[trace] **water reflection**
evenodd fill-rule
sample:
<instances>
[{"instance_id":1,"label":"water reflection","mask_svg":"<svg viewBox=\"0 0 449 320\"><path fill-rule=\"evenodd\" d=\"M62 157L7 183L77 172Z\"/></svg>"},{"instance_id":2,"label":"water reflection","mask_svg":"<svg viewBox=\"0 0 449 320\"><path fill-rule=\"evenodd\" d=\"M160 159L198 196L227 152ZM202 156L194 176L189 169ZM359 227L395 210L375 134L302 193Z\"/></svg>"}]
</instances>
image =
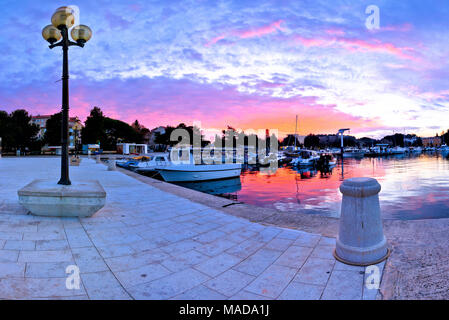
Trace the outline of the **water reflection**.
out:
<instances>
[{"instance_id":1,"label":"water reflection","mask_svg":"<svg viewBox=\"0 0 449 320\"><path fill-rule=\"evenodd\" d=\"M383 216L387 219L425 219L449 217L449 160L437 154L408 156L400 155L380 158L344 159L328 172L324 172L308 168L295 169L288 167L283 167L269 174L255 170L244 171L241 177L241 189L234 192L234 198L243 202L265 207L271 207L282 211L299 212L338 217L340 209L341 195L338 189L343 180L352 177L372 177L378 179L382 186L380 197Z\"/></svg>"},{"instance_id":2,"label":"water reflection","mask_svg":"<svg viewBox=\"0 0 449 320\"><path fill-rule=\"evenodd\" d=\"M174 183L180 186L189 188L198 191L210 194L217 195L226 195L235 193L241 190L242 187L240 178L238 177L236 178L227 179L221 180L210 181L196 182L182 182ZM232 199L237 197L233 196Z\"/></svg>"}]
</instances>

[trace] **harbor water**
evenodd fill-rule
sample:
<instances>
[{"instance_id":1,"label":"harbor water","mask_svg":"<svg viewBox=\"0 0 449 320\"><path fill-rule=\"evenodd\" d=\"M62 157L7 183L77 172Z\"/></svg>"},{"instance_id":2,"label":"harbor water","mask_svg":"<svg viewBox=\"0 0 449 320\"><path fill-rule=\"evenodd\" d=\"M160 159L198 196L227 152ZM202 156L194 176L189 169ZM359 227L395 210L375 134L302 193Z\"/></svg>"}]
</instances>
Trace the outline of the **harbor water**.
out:
<instances>
[{"instance_id":1,"label":"harbor water","mask_svg":"<svg viewBox=\"0 0 449 320\"><path fill-rule=\"evenodd\" d=\"M276 209L282 211L338 217L340 212L341 194L338 188L343 180L352 177L371 177L377 179L382 187L380 198L383 219L400 219L407 220L449 218L449 160L437 154L403 155L386 157L357 159L345 158L343 162L339 161L330 174L324 174L312 168L300 169L287 166L281 167L275 172L268 173L254 169L244 170L240 178L227 180L191 183L180 183L179 185L211 194L218 195L249 204Z\"/></svg>"}]
</instances>

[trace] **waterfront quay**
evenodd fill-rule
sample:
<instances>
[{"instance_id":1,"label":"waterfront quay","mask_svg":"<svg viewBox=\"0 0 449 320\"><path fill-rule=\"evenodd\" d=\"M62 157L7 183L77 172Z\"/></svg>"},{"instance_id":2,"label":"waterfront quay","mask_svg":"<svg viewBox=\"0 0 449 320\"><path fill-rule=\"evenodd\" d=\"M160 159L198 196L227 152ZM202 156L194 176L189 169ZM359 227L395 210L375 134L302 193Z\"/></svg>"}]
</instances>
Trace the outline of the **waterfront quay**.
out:
<instances>
[{"instance_id":1,"label":"waterfront quay","mask_svg":"<svg viewBox=\"0 0 449 320\"><path fill-rule=\"evenodd\" d=\"M393 247L393 254L387 261L378 265L382 281L381 290L369 289L364 285L366 279L365 268L345 265L335 260L333 254L338 219L313 216L273 213L251 206L234 204L229 200L203 194L120 170L108 171L106 166L84 157L80 166L71 168L71 181L96 179L101 183L107 193L106 206L90 218L57 218L31 216L18 202L17 190L35 179L46 179L59 176L59 157L0 158L0 299L256 299L345 299L442 298L447 297L447 219L425 221L389 221L385 225L386 236ZM74 266L79 267L80 281L79 290L66 285Z\"/></svg>"},{"instance_id":2,"label":"waterfront quay","mask_svg":"<svg viewBox=\"0 0 449 320\"><path fill-rule=\"evenodd\" d=\"M58 158L3 158L0 163L0 299L54 298L97 299L363 299L375 299L378 290L364 290L363 268L347 266L335 261L332 255L336 239L311 233L253 223L176 195L160 190L117 171L111 172L103 165L89 159L83 159L81 166L71 169L71 179L98 179L107 193L107 205L92 218L60 218L38 217L30 215L18 204L16 191L33 179L57 176ZM80 269L81 283L79 291L66 289L66 267L76 265Z\"/></svg>"}]
</instances>

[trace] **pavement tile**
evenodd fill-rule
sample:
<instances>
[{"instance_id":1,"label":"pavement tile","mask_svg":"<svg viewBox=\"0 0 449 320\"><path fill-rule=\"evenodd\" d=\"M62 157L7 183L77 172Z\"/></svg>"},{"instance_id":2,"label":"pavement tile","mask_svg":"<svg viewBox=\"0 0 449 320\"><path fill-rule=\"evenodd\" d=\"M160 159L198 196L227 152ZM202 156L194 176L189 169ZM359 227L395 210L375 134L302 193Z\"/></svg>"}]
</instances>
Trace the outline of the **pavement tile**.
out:
<instances>
[{"instance_id":1,"label":"pavement tile","mask_svg":"<svg viewBox=\"0 0 449 320\"><path fill-rule=\"evenodd\" d=\"M219 255L209 259L206 261L196 265L194 268L212 277L215 277L229 269L237 264L243 260L238 257L225 253L218 254Z\"/></svg>"},{"instance_id":2,"label":"pavement tile","mask_svg":"<svg viewBox=\"0 0 449 320\"><path fill-rule=\"evenodd\" d=\"M185 269L189 268L192 266L210 259L210 257L203 254L195 250L192 250L187 252L176 255L163 260L161 264L169 270L173 272L178 272Z\"/></svg>"},{"instance_id":3,"label":"pavement tile","mask_svg":"<svg viewBox=\"0 0 449 320\"><path fill-rule=\"evenodd\" d=\"M66 269L68 266L73 264L73 262L48 262L36 263L27 263L26 268L25 277L32 278L60 278L67 277Z\"/></svg>"},{"instance_id":4,"label":"pavement tile","mask_svg":"<svg viewBox=\"0 0 449 320\"><path fill-rule=\"evenodd\" d=\"M66 288L66 277L62 278L47 278L43 279L23 278L22 279L16 278L0 279L0 299L26 299L50 297L68 297L84 295L85 293L83 286L81 284L80 289L71 290Z\"/></svg>"},{"instance_id":5,"label":"pavement tile","mask_svg":"<svg viewBox=\"0 0 449 320\"><path fill-rule=\"evenodd\" d=\"M322 296L322 300L362 300L362 293L363 281L364 275L359 272L351 271L333 271L325 289Z\"/></svg>"},{"instance_id":6,"label":"pavement tile","mask_svg":"<svg viewBox=\"0 0 449 320\"><path fill-rule=\"evenodd\" d=\"M61 240L65 239L65 235L63 231L55 231L53 232L24 232L23 236L23 240L35 240L33 241L42 240Z\"/></svg>"},{"instance_id":7,"label":"pavement tile","mask_svg":"<svg viewBox=\"0 0 449 320\"><path fill-rule=\"evenodd\" d=\"M225 236L227 234L218 230L213 230L208 232L207 232L193 238L194 241L197 241L204 244L206 243L210 243Z\"/></svg>"},{"instance_id":8,"label":"pavement tile","mask_svg":"<svg viewBox=\"0 0 449 320\"><path fill-rule=\"evenodd\" d=\"M202 285L200 285L181 294L176 296L177 297L172 298L172 300L223 300L227 299L227 297L221 294Z\"/></svg>"},{"instance_id":9,"label":"pavement tile","mask_svg":"<svg viewBox=\"0 0 449 320\"><path fill-rule=\"evenodd\" d=\"M117 257L107 258L106 257L105 261L112 271L116 272L119 271L125 271L130 269L134 269L148 264L156 263L160 263L170 256L158 249L155 250L138 253L131 255Z\"/></svg>"},{"instance_id":10,"label":"pavement tile","mask_svg":"<svg viewBox=\"0 0 449 320\"><path fill-rule=\"evenodd\" d=\"M18 260L19 252L18 250L0 250L0 262L15 262Z\"/></svg>"},{"instance_id":11,"label":"pavement tile","mask_svg":"<svg viewBox=\"0 0 449 320\"><path fill-rule=\"evenodd\" d=\"M23 238L23 233L15 232L10 232L0 231L0 239L3 240L22 240Z\"/></svg>"},{"instance_id":12,"label":"pavement tile","mask_svg":"<svg viewBox=\"0 0 449 320\"><path fill-rule=\"evenodd\" d=\"M320 235L312 234L301 233L299 237L294 241L293 245L299 246L312 247L312 248L316 246L318 243L321 237Z\"/></svg>"},{"instance_id":13,"label":"pavement tile","mask_svg":"<svg viewBox=\"0 0 449 320\"><path fill-rule=\"evenodd\" d=\"M50 250L46 251L20 251L18 261L21 262L68 262L73 261L72 254L70 250Z\"/></svg>"},{"instance_id":14,"label":"pavement tile","mask_svg":"<svg viewBox=\"0 0 449 320\"><path fill-rule=\"evenodd\" d=\"M23 277L24 275L25 267L25 263L13 262L0 262L0 278Z\"/></svg>"},{"instance_id":15,"label":"pavement tile","mask_svg":"<svg viewBox=\"0 0 449 320\"><path fill-rule=\"evenodd\" d=\"M278 298L280 300L319 300L324 290L324 286L319 286L301 283L295 282L291 282Z\"/></svg>"},{"instance_id":16,"label":"pavement tile","mask_svg":"<svg viewBox=\"0 0 449 320\"><path fill-rule=\"evenodd\" d=\"M205 283L205 286L218 292L226 296L230 297L234 295L245 287L256 278L253 276L230 269L217 277L212 279Z\"/></svg>"},{"instance_id":17,"label":"pavement tile","mask_svg":"<svg viewBox=\"0 0 449 320\"><path fill-rule=\"evenodd\" d=\"M259 295L266 296L271 298L275 298L281 294L281 293L294 277L297 271L297 269L282 266L278 265L272 265L253 281L250 285L245 288L245 290Z\"/></svg>"},{"instance_id":18,"label":"pavement tile","mask_svg":"<svg viewBox=\"0 0 449 320\"><path fill-rule=\"evenodd\" d=\"M28 240L7 240L5 244L3 249L8 250L35 250L36 244L34 241Z\"/></svg>"},{"instance_id":19,"label":"pavement tile","mask_svg":"<svg viewBox=\"0 0 449 320\"><path fill-rule=\"evenodd\" d=\"M110 245L112 246L107 246L103 247L97 246L97 248L103 258L117 257L126 255L130 255L135 253L135 250L129 245Z\"/></svg>"},{"instance_id":20,"label":"pavement tile","mask_svg":"<svg viewBox=\"0 0 449 320\"><path fill-rule=\"evenodd\" d=\"M275 263L276 265L280 265L293 268L299 269L304 263L309 256L312 250L311 248L305 247L292 246L285 250L279 258Z\"/></svg>"},{"instance_id":21,"label":"pavement tile","mask_svg":"<svg viewBox=\"0 0 449 320\"><path fill-rule=\"evenodd\" d=\"M263 272L265 269L278 259L282 252L275 250L266 249L262 248L232 269L251 275L256 276Z\"/></svg>"},{"instance_id":22,"label":"pavement tile","mask_svg":"<svg viewBox=\"0 0 449 320\"><path fill-rule=\"evenodd\" d=\"M69 245L73 248L86 247L92 246L92 243L84 229L74 228L69 228L71 229L66 229L65 231Z\"/></svg>"},{"instance_id":23,"label":"pavement tile","mask_svg":"<svg viewBox=\"0 0 449 320\"><path fill-rule=\"evenodd\" d=\"M225 251L228 253L242 258L246 258L258 250L262 247L263 247L264 243L250 239L251 240L246 240L242 242L227 250Z\"/></svg>"},{"instance_id":24,"label":"pavement tile","mask_svg":"<svg viewBox=\"0 0 449 320\"><path fill-rule=\"evenodd\" d=\"M74 257L76 264L79 268L81 273L87 273L105 271L110 270L106 264L103 259L100 255L95 247L84 247L82 248L72 248L73 257Z\"/></svg>"},{"instance_id":25,"label":"pavement tile","mask_svg":"<svg viewBox=\"0 0 449 320\"><path fill-rule=\"evenodd\" d=\"M122 285L126 288L153 281L153 280L161 278L173 273L163 266L159 264L148 264L135 269L132 269L124 271L116 272L115 274Z\"/></svg>"},{"instance_id":26,"label":"pavement tile","mask_svg":"<svg viewBox=\"0 0 449 320\"><path fill-rule=\"evenodd\" d=\"M293 281L308 284L318 285L325 286L329 278L334 266L335 262L334 260L323 259L315 258L309 258L306 262L302 267L296 276Z\"/></svg>"},{"instance_id":27,"label":"pavement tile","mask_svg":"<svg viewBox=\"0 0 449 320\"><path fill-rule=\"evenodd\" d=\"M132 295L134 299L143 300L159 300L172 298L185 292L203 283L209 279L209 277L193 269L189 268L184 270L153 281L148 283L143 284L128 288L128 292Z\"/></svg>"},{"instance_id":28,"label":"pavement tile","mask_svg":"<svg viewBox=\"0 0 449 320\"><path fill-rule=\"evenodd\" d=\"M196 249L198 251L212 257L217 255L225 251L226 250L231 248L236 245L236 243L227 239L228 238L223 238L214 241L210 243L202 245L202 246Z\"/></svg>"},{"instance_id":29,"label":"pavement tile","mask_svg":"<svg viewBox=\"0 0 449 320\"><path fill-rule=\"evenodd\" d=\"M272 299L268 297L255 294L254 293L243 290L241 290L236 294L232 296L229 300L272 300Z\"/></svg>"},{"instance_id":30,"label":"pavement tile","mask_svg":"<svg viewBox=\"0 0 449 320\"><path fill-rule=\"evenodd\" d=\"M312 252L311 257L317 258L328 259L335 259L333 255L333 250L334 252L335 247L329 246L323 246L317 245Z\"/></svg>"},{"instance_id":31,"label":"pavement tile","mask_svg":"<svg viewBox=\"0 0 449 320\"><path fill-rule=\"evenodd\" d=\"M36 250L65 250L70 249L69 245L67 241L68 240L40 240L36 241Z\"/></svg>"},{"instance_id":32,"label":"pavement tile","mask_svg":"<svg viewBox=\"0 0 449 320\"><path fill-rule=\"evenodd\" d=\"M274 238L274 239L267 243L264 247L264 248L269 249L283 251L290 247L293 242L293 240L278 238Z\"/></svg>"},{"instance_id":33,"label":"pavement tile","mask_svg":"<svg viewBox=\"0 0 449 320\"><path fill-rule=\"evenodd\" d=\"M81 278L88 295L90 299L97 300L130 300L131 298L115 277L110 271L101 272L81 274Z\"/></svg>"}]
</instances>

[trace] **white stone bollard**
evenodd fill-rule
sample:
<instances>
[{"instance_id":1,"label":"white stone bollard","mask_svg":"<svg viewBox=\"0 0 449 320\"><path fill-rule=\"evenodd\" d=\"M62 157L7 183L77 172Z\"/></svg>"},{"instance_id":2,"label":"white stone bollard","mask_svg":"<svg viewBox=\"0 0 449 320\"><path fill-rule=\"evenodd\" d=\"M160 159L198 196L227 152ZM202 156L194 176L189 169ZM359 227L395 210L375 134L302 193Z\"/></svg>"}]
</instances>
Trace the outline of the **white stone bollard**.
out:
<instances>
[{"instance_id":1,"label":"white stone bollard","mask_svg":"<svg viewBox=\"0 0 449 320\"><path fill-rule=\"evenodd\" d=\"M101 163L100 154L97 154L96 157L96 163L99 164Z\"/></svg>"},{"instance_id":2,"label":"white stone bollard","mask_svg":"<svg viewBox=\"0 0 449 320\"><path fill-rule=\"evenodd\" d=\"M386 259L389 255L389 251L383 231L379 200L378 194L382 188L376 179L368 178L354 178L345 180L339 188L343 195L340 220L339 233L336 243L336 249L334 253L335 258L340 261L347 264L365 266L376 264Z\"/></svg>"},{"instance_id":3,"label":"white stone bollard","mask_svg":"<svg viewBox=\"0 0 449 320\"><path fill-rule=\"evenodd\" d=\"M108 171L116 171L116 162L115 157L110 157L108 161Z\"/></svg>"}]
</instances>

